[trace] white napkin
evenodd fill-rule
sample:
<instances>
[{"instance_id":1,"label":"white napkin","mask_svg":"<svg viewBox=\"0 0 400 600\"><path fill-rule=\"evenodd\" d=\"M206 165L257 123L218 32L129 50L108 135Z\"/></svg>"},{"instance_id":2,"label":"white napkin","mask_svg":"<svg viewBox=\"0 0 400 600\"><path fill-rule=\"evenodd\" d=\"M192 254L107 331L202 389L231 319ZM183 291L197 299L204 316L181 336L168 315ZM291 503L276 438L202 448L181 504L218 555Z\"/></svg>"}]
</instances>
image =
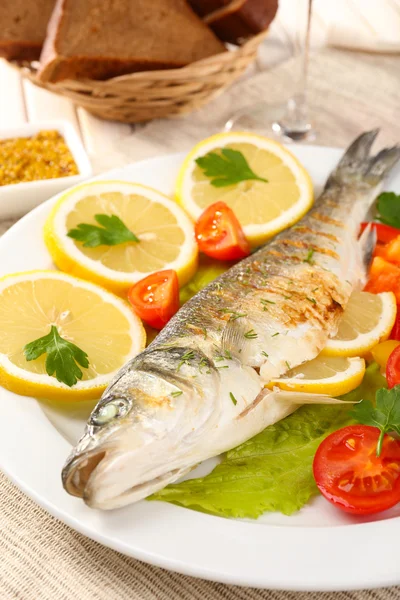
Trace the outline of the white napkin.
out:
<instances>
[{"instance_id":1,"label":"white napkin","mask_svg":"<svg viewBox=\"0 0 400 600\"><path fill-rule=\"evenodd\" d=\"M387 53L400 53L400 0L313 0L312 9L311 44L312 48L319 48L327 45L365 51ZM260 49L258 64L260 70L271 68L301 51L304 45L309 0L279 0L279 7L277 15L271 25L269 35Z\"/></svg>"},{"instance_id":2,"label":"white napkin","mask_svg":"<svg viewBox=\"0 0 400 600\"><path fill-rule=\"evenodd\" d=\"M351 48L374 52L391 53L400 52L400 0L344 0L328 1L323 2L316 2L316 10L323 15L329 11L326 43L331 46Z\"/></svg>"}]
</instances>

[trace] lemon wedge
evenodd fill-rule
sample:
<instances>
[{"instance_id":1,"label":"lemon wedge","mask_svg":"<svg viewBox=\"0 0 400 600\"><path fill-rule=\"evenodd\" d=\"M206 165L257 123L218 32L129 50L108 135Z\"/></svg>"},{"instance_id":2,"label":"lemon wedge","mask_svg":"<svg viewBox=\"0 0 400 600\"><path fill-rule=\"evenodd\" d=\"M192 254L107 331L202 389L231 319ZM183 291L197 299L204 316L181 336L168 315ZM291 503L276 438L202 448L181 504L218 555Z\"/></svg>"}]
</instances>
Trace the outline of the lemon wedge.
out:
<instances>
[{"instance_id":1,"label":"lemon wedge","mask_svg":"<svg viewBox=\"0 0 400 600\"><path fill-rule=\"evenodd\" d=\"M79 400L99 398L111 379L126 362L144 349L146 336L140 320L123 300L95 285L55 271L34 271L6 276L0 280L0 384L15 393L57 400ZM82 378L71 387L47 374L45 364L47 355L43 354L34 360L27 361L24 351L25 346L49 334L52 326L56 327L59 334L63 339L73 343L87 355L89 363L88 368L81 367Z\"/></svg>"},{"instance_id":2,"label":"lemon wedge","mask_svg":"<svg viewBox=\"0 0 400 600\"><path fill-rule=\"evenodd\" d=\"M394 324L397 310L396 299L392 292L385 292L378 294L374 294L366 292L354 292L351 296L347 306L340 320L336 336L329 340L322 353L327 356L365 356L374 346L388 338Z\"/></svg>"},{"instance_id":3,"label":"lemon wedge","mask_svg":"<svg viewBox=\"0 0 400 600\"><path fill-rule=\"evenodd\" d=\"M195 221L206 208L217 201L223 201L233 210L239 221L249 242L254 246L260 245L272 236L296 222L309 210L313 200L313 189L310 177L294 155L283 146L273 140L249 133L232 133L217 134L197 144L186 158L179 172L176 187L176 196L181 205ZM232 149L240 152L259 179L249 179L224 187L216 187L211 183L212 179L195 161L211 152L221 155L221 149Z\"/></svg>"},{"instance_id":4,"label":"lemon wedge","mask_svg":"<svg viewBox=\"0 0 400 600\"><path fill-rule=\"evenodd\" d=\"M72 188L61 197L54 207L45 225L44 236L47 247L56 265L65 272L97 283L118 294L124 294L130 286L151 273L161 270L172 269L176 270L181 286L189 281L196 271L198 251L192 222L181 208L172 200L153 189L137 184L119 181L99 181ZM99 226L94 215L117 216L129 231L133 233L138 240L112 245L99 245L95 247L87 247L81 242L66 235L81 224Z\"/></svg>"},{"instance_id":5,"label":"lemon wedge","mask_svg":"<svg viewBox=\"0 0 400 600\"><path fill-rule=\"evenodd\" d=\"M361 382L363 378L365 370L365 362L363 358L331 357L318 355L318 357L286 372L284 376L268 383L267 387L271 389L276 386L283 390L291 391L304 392L337 396L344 394L356 388Z\"/></svg>"}]
</instances>

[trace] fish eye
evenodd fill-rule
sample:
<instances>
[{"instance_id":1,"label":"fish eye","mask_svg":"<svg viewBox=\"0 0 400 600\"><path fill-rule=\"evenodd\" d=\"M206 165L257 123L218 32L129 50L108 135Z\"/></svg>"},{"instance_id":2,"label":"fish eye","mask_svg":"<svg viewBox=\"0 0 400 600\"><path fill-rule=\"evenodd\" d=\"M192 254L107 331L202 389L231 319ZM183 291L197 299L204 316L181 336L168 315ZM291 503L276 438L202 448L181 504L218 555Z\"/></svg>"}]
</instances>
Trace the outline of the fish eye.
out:
<instances>
[{"instance_id":1,"label":"fish eye","mask_svg":"<svg viewBox=\"0 0 400 600\"><path fill-rule=\"evenodd\" d=\"M99 403L92 413L90 420L92 425L101 426L116 418L124 417L129 412L130 404L128 400L124 398L120 398L109 400L106 398Z\"/></svg>"}]
</instances>

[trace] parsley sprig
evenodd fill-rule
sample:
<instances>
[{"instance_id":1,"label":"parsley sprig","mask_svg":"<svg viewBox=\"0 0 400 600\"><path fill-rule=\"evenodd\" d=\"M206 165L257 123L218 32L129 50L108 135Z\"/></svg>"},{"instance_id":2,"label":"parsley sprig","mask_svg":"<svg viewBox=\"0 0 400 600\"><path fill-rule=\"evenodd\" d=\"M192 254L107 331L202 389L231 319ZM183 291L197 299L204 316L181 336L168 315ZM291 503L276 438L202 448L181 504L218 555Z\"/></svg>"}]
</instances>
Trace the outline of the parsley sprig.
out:
<instances>
[{"instance_id":1,"label":"parsley sprig","mask_svg":"<svg viewBox=\"0 0 400 600\"><path fill-rule=\"evenodd\" d=\"M355 406L351 414L359 423L376 427L380 429L380 434L377 446L377 456L380 456L385 433L395 432L400 435L400 384L389 390L385 388L379 389L376 394L376 407L368 400L363 400Z\"/></svg>"},{"instance_id":2,"label":"parsley sprig","mask_svg":"<svg viewBox=\"0 0 400 600\"><path fill-rule=\"evenodd\" d=\"M70 387L76 384L78 380L82 379L83 374L78 364L85 368L89 367L88 355L76 345L61 337L56 326L52 325L50 333L27 344L24 348L25 359L28 361L34 360L47 353L45 364L47 374L51 376L55 375L58 381L64 383Z\"/></svg>"},{"instance_id":3,"label":"parsley sprig","mask_svg":"<svg viewBox=\"0 0 400 600\"><path fill-rule=\"evenodd\" d=\"M378 196L377 201L377 205L378 219L383 223L392 226L396 228L400 228L400 195L398 195L393 192L383 192Z\"/></svg>"},{"instance_id":4,"label":"parsley sprig","mask_svg":"<svg viewBox=\"0 0 400 600\"><path fill-rule=\"evenodd\" d=\"M260 177L253 172L243 154L239 151L228 148L222 148L220 155L215 152L210 152L203 156L196 159L195 161L199 167L203 170L205 175L211 178L210 184L216 187L224 187L236 184L242 181L249 180L256 180L268 183L267 179Z\"/></svg>"},{"instance_id":5,"label":"parsley sprig","mask_svg":"<svg viewBox=\"0 0 400 600\"><path fill-rule=\"evenodd\" d=\"M103 245L112 246L128 242L140 242L139 238L131 231L130 231L119 217L115 215L97 214L93 216L100 226L84 223L78 224L76 228L68 231L67 236L83 243L83 247L94 248Z\"/></svg>"}]
</instances>

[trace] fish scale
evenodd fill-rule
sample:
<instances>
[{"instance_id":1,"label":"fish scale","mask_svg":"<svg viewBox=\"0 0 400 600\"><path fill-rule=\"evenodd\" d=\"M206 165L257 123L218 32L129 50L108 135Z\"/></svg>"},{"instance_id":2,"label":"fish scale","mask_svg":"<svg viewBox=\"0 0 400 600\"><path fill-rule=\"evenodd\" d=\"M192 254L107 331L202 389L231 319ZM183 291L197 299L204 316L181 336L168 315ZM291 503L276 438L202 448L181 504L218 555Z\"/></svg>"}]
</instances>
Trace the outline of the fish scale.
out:
<instances>
[{"instance_id":1,"label":"fish scale","mask_svg":"<svg viewBox=\"0 0 400 600\"><path fill-rule=\"evenodd\" d=\"M324 192L306 216L296 225L278 235L256 252L227 271L183 306L145 351L125 366L111 383L93 412L83 436L69 458L63 472L63 483L69 493L81 497L91 506L105 509L118 507L145 497L180 477L201 461L232 448L293 411L298 406L286 399L283 403L274 392L265 392L265 384L295 367L316 357L337 330L338 322L352 292L363 284L374 239L367 229L358 243L357 238L360 223L370 206L383 179L398 159L400 152L398 148L386 149L371 158L369 152L377 131L363 134L352 144L328 180Z\"/></svg>"}]
</instances>

